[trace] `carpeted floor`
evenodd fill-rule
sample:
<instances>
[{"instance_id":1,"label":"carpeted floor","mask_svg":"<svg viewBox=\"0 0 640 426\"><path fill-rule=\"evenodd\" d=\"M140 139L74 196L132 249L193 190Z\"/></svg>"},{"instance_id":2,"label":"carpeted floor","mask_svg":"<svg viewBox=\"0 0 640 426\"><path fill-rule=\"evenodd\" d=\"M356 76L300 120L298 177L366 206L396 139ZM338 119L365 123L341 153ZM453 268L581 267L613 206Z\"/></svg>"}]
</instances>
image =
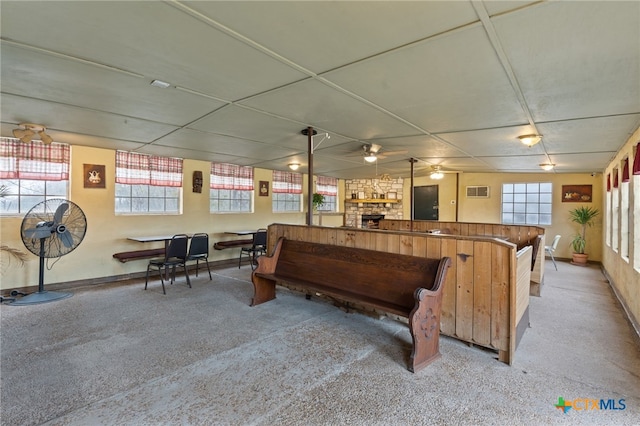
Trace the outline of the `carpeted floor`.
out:
<instances>
[{"instance_id":1,"label":"carpeted floor","mask_svg":"<svg viewBox=\"0 0 640 426\"><path fill-rule=\"evenodd\" d=\"M162 294L159 281L153 281L146 292L141 281L73 289L74 297L38 306L1 306L1 425L12 425L458 425L640 424L640 344L598 267L582 268L559 262L557 272L549 261L542 297L531 299L531 324L519 346L512 367L498 362L496 353L441 336L442 358L416 375L406 369L412 341L406 326L396 321L343 312L329 304L277 287L277 299L251 309L252 288L249 267L216 270L212 282L202 272L189 290L181 277ZM577 404L566 413L555 407L560 397ZM595 410L585 400L605 400L604 409Z\"/></svg>"}]
</instances>

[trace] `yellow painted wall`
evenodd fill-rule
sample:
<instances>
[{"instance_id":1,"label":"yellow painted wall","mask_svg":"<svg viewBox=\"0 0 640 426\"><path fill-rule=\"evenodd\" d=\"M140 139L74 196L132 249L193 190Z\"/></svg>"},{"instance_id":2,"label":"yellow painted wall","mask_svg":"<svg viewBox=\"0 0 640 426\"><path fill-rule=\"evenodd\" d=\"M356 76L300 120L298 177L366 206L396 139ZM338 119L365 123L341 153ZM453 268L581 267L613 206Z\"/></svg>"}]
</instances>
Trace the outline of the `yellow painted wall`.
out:
<instances>
[{"instance_id":1,"label":"yellow painted wall","mask_svg":"<svg viewBox=\"0 0 640 426\"><path fill-rule=\"evenodd\" d=\"M632 213L629 222L629 237L631 241L628 259L623 259L620 254L605 242L605 232L602 233L603 260L603 267L611 279L612 284L625 305L636 326L640 323L640 260L636 261L636 257L640 258L638 241L640 241L640 217ZM613 172L614 167L620 168L625 157L629 159L629 167L632 168L634 156L634 147L640 143L640 127L629 139L607 167L603 180L606 186L606 175ZM631 176L629 185L630 203L630 210L633 211L635 206L635 212L640 212L640 199L634 196L634 192L640 194L640 177ZM632 243L636 234L636 244ZM620 234L617 241L622 241ZM619 220L619 218L612 218L612 220Z\"/></svg>"},{"instance_id":2,"label":"yellow painted wall","mask_svg":"<svg viewBox=\"0 0 640 426\"><path fill-rule=\"evenodd\" d=\"M114 215L114 202L115 151L91 147L71 146L70 200L77 204L86 215L88 224L85 238L75 250L59 259L52 269L45 271L45 284L110 277L145 271L148 260L139 260L122 263L112 258L113 253L147 248L162 247L163 243L142 243L126 240L130 236L204 232L209 234L211 246L217 240L240 238L232 235L224 235L225 231L256 229L273 223L304 224L306 219L305 213L273 213L271 205L271 190L268 197L255 195L254 214L209 214L209 161L187 160L183 162L184 174L183 212L179 215ZM23 216L11 217L2 217L0 223L0 239L3 244L27 252L29 260L22 267L2 251L0 290L38 285L38 257L26 251L19 234ZM85 164L104 164L106 169L106 189L84 189L83 166ZM238 249L216 250L210 249L210 260L236 259L238 255ZM203 193L192 193L191 178L195 170L203 171ZM272 182L272 171L255 168L255 178L256 189L260 180ZM324 225L342 226L342 216L331 215L323 219ZM339 185L339 199L344 198L344 182L340 180ZM306 194L307 178L304 174L303 187ZM52 258L47 264L54 264Z\"/></svg>"}]
</instances>

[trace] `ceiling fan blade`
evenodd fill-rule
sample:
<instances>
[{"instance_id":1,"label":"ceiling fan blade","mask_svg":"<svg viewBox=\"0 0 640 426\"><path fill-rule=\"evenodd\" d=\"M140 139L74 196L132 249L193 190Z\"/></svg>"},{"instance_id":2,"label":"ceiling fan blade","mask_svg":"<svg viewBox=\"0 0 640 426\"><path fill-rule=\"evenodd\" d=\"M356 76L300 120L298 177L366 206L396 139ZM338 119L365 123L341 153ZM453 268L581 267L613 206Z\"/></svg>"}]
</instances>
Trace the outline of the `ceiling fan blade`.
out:
<instances>
[{"instance_id":1,"label":"ceiling fan blade","mask_svg":"<svg viewBox=\"0 0 640 426\"><path fill-rule=\"evenodd\" d=\"M67 203L63 203L58 206L54 215L54 223L60 223L64 214L68 209L69 208L69 204Z\"/></svg>"}]
</instances>

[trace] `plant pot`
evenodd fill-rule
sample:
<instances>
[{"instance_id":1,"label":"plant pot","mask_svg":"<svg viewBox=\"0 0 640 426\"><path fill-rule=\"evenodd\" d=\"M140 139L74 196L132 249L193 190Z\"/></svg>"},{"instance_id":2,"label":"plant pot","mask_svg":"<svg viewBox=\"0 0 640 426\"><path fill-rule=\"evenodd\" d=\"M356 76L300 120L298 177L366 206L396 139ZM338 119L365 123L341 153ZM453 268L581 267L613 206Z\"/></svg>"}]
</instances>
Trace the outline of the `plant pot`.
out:
<instances>
[{"instance_id":1,"label":"plant pot","mask_svg":"<svg viewBox=\"0 0 640 426\"><path fill-rule=\"evenodd\" d=\"M584 254L574 253L572 255L572 264L582 266L587 266L588 254Z\"/></svg>"}]
</instances>

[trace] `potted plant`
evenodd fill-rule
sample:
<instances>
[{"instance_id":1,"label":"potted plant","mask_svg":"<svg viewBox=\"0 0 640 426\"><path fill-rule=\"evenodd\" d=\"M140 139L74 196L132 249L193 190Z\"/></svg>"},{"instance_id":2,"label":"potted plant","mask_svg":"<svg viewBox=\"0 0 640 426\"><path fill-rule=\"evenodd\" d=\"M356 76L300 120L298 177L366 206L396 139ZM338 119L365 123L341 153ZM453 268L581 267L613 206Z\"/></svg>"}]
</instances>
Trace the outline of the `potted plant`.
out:
<instances>
[{"instance_id":1,"label":"potted plant","mask_svg":"<svg viewBox=\"0 0 640 426\"><path fill-rule=\"evenodd\" d=\"M589 207L582 206L574 209L569 212L570 217L572 222L578 223L580 226L580 232L575 235L571 243L573 250L572 263L583 266L587 264L588 256L585 252L586 244L586 228L593 225L593 220L599 213L598 209Z\"/></svg>"},{"instance_id":2,"label":"potted plant","mask_svg":"<svg viewBox=\"0 0 640 426\"><path fill-rule=\"evenodd\" d=\"M314 193L313 196L312 200L313 206L314 211L317 211L318 207L319 207L323 205L325 201L325 199L324 195L318 193Z\"/></svg>"},{"instance_id":3,"label":"potted plant","mask_svg":"<svg viewBox=\"0 0 640 426\"><path fill-rule=\"evenodd\" d=\"M4 244L0 244L0 251L7 253L10 257L9 259L13 258L19 262L22 266L27 259L27 254L19 250L8 246ZM9 195L9 188L4 185L0 185L0 198L3 198Z\"/></svg>"}]
</instances>

